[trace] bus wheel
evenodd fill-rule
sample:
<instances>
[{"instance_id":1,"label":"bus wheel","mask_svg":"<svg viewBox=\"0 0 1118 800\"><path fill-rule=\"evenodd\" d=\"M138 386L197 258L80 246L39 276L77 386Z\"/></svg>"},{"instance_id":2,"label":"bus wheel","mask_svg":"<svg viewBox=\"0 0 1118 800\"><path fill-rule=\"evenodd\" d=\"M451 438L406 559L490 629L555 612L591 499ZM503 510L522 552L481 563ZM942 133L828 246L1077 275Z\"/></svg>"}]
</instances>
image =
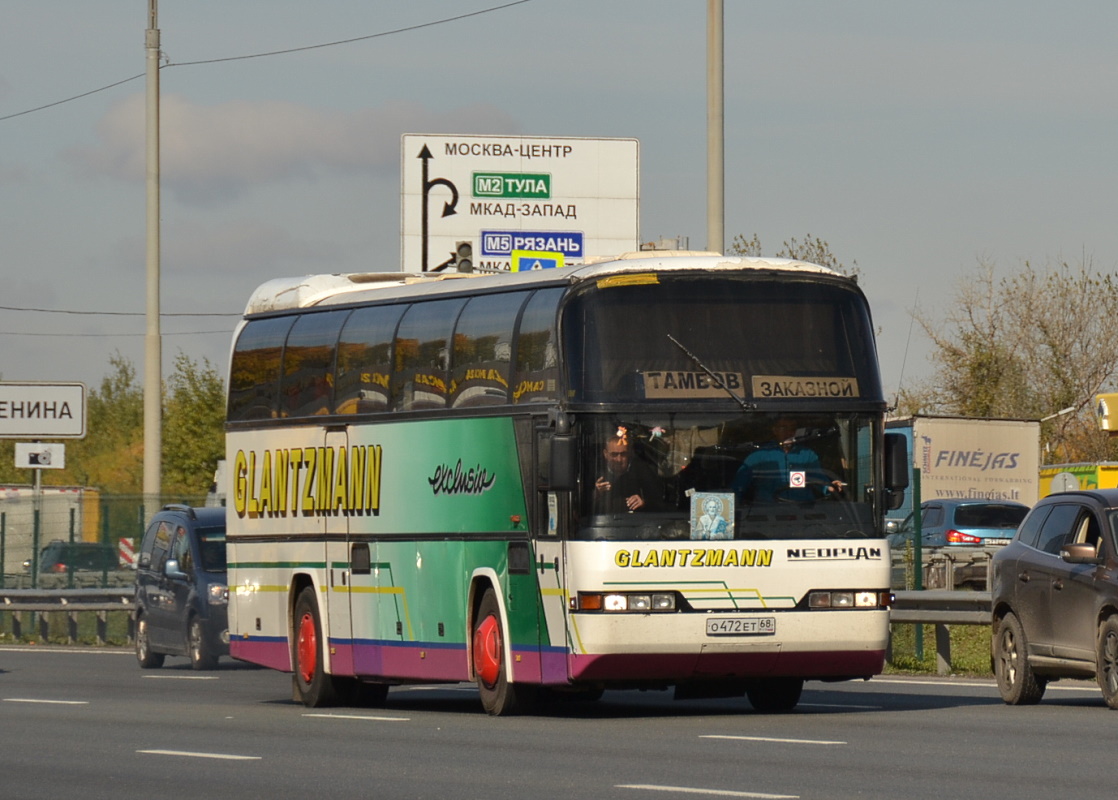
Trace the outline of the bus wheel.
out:
<instances>
[{"instance_id":1,"label":"bus wheel","mask_svg":"<svg viewBox=\"0 0 1118 800\"><path fill-rule=\"evenodd\" d=\"M482 704L486 712L491 715L507 715L525 712L530 706L536 687L512 684L508 680L504 656L505 640L501 624L499 607L494 592L488 589L482 599L474 627L472 640L473 666Z\"/></svg>"},{"instance_id":2,"label":"bus wheel","mask_svg":"<svg viewBox=\"0 0 1118 800\"><path fill-rule=\"evenodd\" d=\"M307 707L317 707L333 705L338 700L334 680L324 672L322 630L318 605L313 587L307 587L301 591L296 601L294 612L294 644L293 651L294 683L297 696Z\"/></svg>"},{"instance_id":3,"label":"bus wheel","mask_svg":"<svg viewBox=\"0 0 1118 800\"><path fill-rule=\"evenodd\" d=\"M749 682L746 689L746 694L753 708L760 713L784 713L792 711L798 703L802 693L804 682L802 678L786 678L766 678L754 680Z\"/></svg>"}]
</instances>

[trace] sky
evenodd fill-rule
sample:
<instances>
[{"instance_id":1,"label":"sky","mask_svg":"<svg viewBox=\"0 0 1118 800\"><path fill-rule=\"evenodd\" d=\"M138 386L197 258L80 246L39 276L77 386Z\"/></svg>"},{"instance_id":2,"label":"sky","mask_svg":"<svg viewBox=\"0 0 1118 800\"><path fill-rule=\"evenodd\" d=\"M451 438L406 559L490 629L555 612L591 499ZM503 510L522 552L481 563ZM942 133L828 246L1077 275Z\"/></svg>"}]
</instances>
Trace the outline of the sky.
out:
<instances>
[{"instance_id":1,"label":"sky","mask_svg":"<svg viewBox=\"0 0 1118 800\"><path fill-rule=\"evenodd\" d=\"M161 41L161 291L164 374L181 354L225 372L232 329L253 288L271 278L316 273L394 271L400 268L401 137L405 132L633 138L639 140L641 242L686 235L693 249L706 248L706 14L704 0L531 0L499 9L510 0L235 0L162 0L157 10ZM931 346L911 312L940 321L981 261L994 263L999 274L1064 261L1114 273L1118 257L1116 130L1118 126L1118 3L1035 0L925 3L725 0L725 240L757 234L768 255L792 238L820 237L845 266L856 266L873 311L887 393L931 377ZM119 355L143 372L146 288L145 78L145 1L0 0L0 379L82 383L96 390Z\"/></svg>"}]
</instances>

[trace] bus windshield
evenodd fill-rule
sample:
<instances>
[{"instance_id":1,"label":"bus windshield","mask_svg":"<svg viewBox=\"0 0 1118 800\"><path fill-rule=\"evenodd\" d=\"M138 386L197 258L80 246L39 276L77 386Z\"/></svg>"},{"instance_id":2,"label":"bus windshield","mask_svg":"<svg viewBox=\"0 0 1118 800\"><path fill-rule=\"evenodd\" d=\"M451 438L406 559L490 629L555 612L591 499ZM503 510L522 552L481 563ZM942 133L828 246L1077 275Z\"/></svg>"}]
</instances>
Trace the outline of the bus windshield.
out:
<instances>
[{"instance_id":1,"label":"bus windshield","mask_svg":"<svg viewBox=\"0 0 1118 800\"><path fill-rule=\"evenodd\" d=\"M753 274L662 274L623 276L626 281L603 280L573 297L564 315L568 377L574 402L651 402L660 404L727 399L728 394L757 399L882 399L872 329L862 299L852 284L816 275L792 280L759 271Z\"/></svg>"},{"instance_id":2,"label":"bus windshield","mask_svg":"<svg viewBox=\"0 0 1118 800\"><path fill-rule=\"evenodd\" d=\"M585 417L579 427L585 479L580 498L579 523L572 533L578 539L628 540L719 539L854 539L875 537L873 503L872 416L855 414L745 414L640 414Z\"/></svg>"}]
</instances>

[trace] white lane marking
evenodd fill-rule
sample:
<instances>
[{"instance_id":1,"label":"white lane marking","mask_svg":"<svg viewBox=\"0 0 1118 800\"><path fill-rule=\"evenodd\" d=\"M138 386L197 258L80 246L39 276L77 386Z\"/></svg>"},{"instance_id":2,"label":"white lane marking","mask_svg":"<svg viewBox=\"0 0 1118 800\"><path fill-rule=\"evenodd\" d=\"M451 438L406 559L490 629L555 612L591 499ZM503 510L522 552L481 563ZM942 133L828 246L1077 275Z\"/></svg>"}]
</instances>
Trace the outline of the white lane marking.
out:
<instances>
[{"instance_id":1,"label":"white lane marking","mask_svg":"<svg viewBox=\"0 0 1118 800\"><path fill-rule=\"evenodd\" d=\"M996 689L996 684L992 681L984 683L970 682L961 682L950 680L891 679L884 679L874 678L872 684L886 684L945 687L950 688L960 687L971 688L985 688ZM1047 690L1074 692L1099 692L1097 685L1093 683L1080 686L1070 685L1058 685L1050 683Z\"/></svg>"},{"instance_id":2,"label":"white lane marking","mask_svg":"<svg viewBox=\"0 0 1118 800\"><path fill-rule=\"evenodd\" d=\"M797 704L797 708L826 708L841 709L864 710L881 710L884 706L849 704L835 704L813 703L801 703Z\"/></svg>"},{"instance_id":3,"label":"white lane marking","mask_svg":"<svg viewBox=\"0 0 1118 800\"><path fill-rule=\"evenodd\" d=\"M400 722L410 721L410 718L393 717L366 715L337 714L333 713L305 713L301 716L312 718L342 719L353 720Z\"/></svg>"},{"instance_id":4,"label":"white lane marking","mask_svg":"<svg viewBox=\"0 0 1118 800\"><path fill-rule=\"evenodd\" d=\"M703 788L645 784L628 784L624 785L615 785L615 788L667 792L716 796L751 798L760 798L764 800L798 800L799 795L786 795L711 789Z\"/></svg>"},{"instance_id":5,"label":"white lane marking","mask_svg":"<svg viewBox=\"0 0 1118 800\"><path fill-rule=\"evenodd\" d=\"M4 698L3 702L37 704L73 705L88 705L90 701L79 701L57 700L46 699L24 698Z\"/></svg>"},{"instance_id":6,"label":"white lane marking","mask_svg":"<svg viewBox=\"0 0 1118 800\"><path fill-rule=\"evenodd\" d=\"M477 688L475 684L464 685L444 684L438 684L424 685L397 686L393 686L391 690L394 693L410 691L440 691L477 692Z\"/></svg>"},{"instance_id":7,"label":"white lane marking","mask_svg":"<svg viewBox=\"0 0 1118 800\"><path fill-rule=\"evenodd\" d=\"M204 681L215 680L219 680L218 676L186 675L181 675L164 674L160 675L146 675L140 676L144 679L165 680L199 680Z\"/></svg>"},{"instance_id":8,"label":"white lane marking","mask_svg":"<svg viewBox=\"0 0 1118 800\"><path fill-rule=\"evenodd\" d=\"M826 745L845 745L849 742L841 741L800 739L745 736L733 735L700 735L699 738L712 739L723 739L774 743Z\"/></svg>"},{"instance_id":9,"label":"white lane marking","mask_svg":"<svg viewBox=\"0 0 1118 800\"><path fill-rule=\"evenodd\" d=\"M30 646L0 645L0 652L31 653L70 654L122 655L134 657L135 653L132 648L125 649L121 648L117 649L96 647L81 648L50 646ZM60 610L65 608L60 606Z\"/></svg>"},{"instance_id":10,"label":"white lane marking","mask_svg":"<svg viewBox=\"0 0 1118 800\"><path fill-rule=\"evenodd\" d=\"M262 760L261 756L250 756L230 754L166 750L138 750L137 753L143 754L212 759L223 760L237 760L241 761L250 760Z\"/></svg>"}]
</instances>

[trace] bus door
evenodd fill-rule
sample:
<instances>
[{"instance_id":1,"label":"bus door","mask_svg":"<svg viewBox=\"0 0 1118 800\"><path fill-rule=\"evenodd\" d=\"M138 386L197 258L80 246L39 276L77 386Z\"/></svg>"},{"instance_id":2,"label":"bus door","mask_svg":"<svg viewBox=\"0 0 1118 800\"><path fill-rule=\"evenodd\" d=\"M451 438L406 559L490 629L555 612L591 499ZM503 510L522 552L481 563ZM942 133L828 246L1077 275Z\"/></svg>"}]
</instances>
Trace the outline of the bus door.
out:
<instances>
[{"instance_id":1,"label":"bus door","mask_svg":"<svg viewBox=\"0 0 1118 800\"><path fill-rule=\"evenodd\" d=\"M566 683L569 677L566 657L569 647L566 619L567 598L563 541L565 537L560 535L567 516L566 505L570 492L551 491L550 468L552 429L538 429L535 439L535 485L531 487L530 527L534 548L534 570L540 593L540 648L542 680L546 684Z\"/></svg>"},{"instance_id":2,"label":"bus door","mask_svg":"<svg viewBox=\"0 0 1118 800\"><path fill-rule=\"evenodd\" d=\"M327 620L330 672L334 675L355 675L354 660L351 601L353 573L349 525L351 516L343 510L334 509L325 515L325 579L323 597L326 607L324 616ZM321 465L335 477L350 466L346 461L348 450L348 436L345 427L327 428L325 435L325 452L333 454L332 470L325 465ZM329 480L331 488L335 480Z\"/></svg>"}]
</instances>

